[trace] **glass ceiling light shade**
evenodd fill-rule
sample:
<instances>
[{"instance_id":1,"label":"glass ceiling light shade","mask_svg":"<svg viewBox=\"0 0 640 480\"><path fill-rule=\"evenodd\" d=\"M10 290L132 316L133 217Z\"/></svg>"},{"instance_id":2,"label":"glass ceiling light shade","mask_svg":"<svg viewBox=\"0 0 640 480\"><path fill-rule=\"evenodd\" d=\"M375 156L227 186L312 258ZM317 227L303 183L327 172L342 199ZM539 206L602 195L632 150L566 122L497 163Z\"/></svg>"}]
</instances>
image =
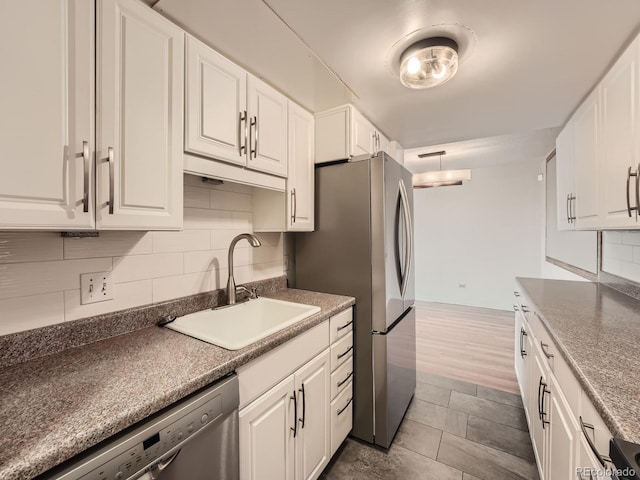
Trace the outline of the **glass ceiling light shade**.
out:
<instances>
[{"instance_id":1,"label":"glass ceiling light shade","mask_svg":"<svg viewBox=\"0 0 640 480\"><path fill-rule=\"evenodd\" d=\"M440 164L440 169L436 171L431 171L413 174L412 180L413 188L427 188L445 186L462 185L463 181L471 181L471 169L455 170L442 170L442 156L446 155L446 151L439 151L427 153L419 154L418 157L423 158L439 156Z\"/></svg>"},{"instance_id":2,"label":"glass ceiling light shade","mask_svg":"<svg viewBox=\"0 0 640 480\"><path fill-rule=\"evenodd\" d=\"M430 88L445 83L456 74L458 66L458 45L454 40L444 37L433 37L416 42L404 51L400 59L400 80L404 86L415 89Z\"/></svg>"}]
</instances>

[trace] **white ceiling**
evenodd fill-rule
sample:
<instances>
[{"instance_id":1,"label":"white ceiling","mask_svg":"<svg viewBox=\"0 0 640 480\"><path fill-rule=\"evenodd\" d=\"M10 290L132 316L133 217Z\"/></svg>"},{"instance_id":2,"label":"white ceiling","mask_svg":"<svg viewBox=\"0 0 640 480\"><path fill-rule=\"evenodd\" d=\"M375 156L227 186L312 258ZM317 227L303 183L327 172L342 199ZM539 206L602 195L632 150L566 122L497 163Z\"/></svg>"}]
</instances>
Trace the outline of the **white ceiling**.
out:
<instances>
[{"instance_id":1,"label":"white ceiling","mask_svg":"<svg viewBox=\"0 0 640 480\"><path fill-rule=\"evenodd\" d=\"M529 132L562 125L640 27L640 0L214 0L160 0L154 7L212 46L275 86L313 112L352 101L387 135L407 148ZM402 87L395 72L395 63L402 50L412 41L433 33L448 33L462 45L462 61L457 75L448 83L434 89L417 91Z\"/></svg>"}]
</instances>

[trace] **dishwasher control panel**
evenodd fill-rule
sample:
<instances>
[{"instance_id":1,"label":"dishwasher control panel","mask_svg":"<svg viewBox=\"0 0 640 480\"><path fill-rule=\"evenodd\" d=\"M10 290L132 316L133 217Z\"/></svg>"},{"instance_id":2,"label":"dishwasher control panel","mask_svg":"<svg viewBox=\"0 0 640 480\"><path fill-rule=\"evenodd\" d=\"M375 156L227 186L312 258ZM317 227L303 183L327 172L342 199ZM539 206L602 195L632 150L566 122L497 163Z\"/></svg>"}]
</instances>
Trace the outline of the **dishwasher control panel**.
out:
<instances>
[{"instance_id":1,"label":"dishwasher control panel","mask_svg":"<svg viewBox=\"0 0 640 480\"><path fill-rule=\"evenodd\" d=\"M138 478L155 466L170 463L174 454L180 451L184 444L205 428L224 420L225 416L233 413L237 415L239 396L237 376L233 375L177 403L151 418L144 420L130 429L106 441L92 452L82 454L56 469L45 474L43 478L49 480L126 480L132 478Z\"/></svg>"},{"instance_id":2,"label":"dishwasher control panel","mask_svg":"<svg viewBox=\"0 0 640 480\"><path fill-rule=\"evenodd\" d=\"M163 455L184 442L222 414L221 398L217 396L164 428L151 432L138 443L82 477L81 480L125 480L136 474L153 466Z\"/></svg>"}]
</instances>

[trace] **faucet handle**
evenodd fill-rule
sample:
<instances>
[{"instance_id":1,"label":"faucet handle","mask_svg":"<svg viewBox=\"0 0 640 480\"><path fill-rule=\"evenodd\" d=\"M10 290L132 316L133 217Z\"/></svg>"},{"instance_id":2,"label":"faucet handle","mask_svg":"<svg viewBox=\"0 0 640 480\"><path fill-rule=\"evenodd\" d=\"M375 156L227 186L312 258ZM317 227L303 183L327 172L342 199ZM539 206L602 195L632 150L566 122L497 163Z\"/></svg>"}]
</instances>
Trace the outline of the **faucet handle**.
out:
<instances>
[{"instance_id":1,"label":"faucet handle","mask_svg":"<svg viewBox=\"0 0 640 480\"><path fill-rule=\"evenodd\" d=\"M256 287L254 287L250 289L250 298L252 299L256 299L259 297L258 292Z\"/></svg>"}]
</instances>

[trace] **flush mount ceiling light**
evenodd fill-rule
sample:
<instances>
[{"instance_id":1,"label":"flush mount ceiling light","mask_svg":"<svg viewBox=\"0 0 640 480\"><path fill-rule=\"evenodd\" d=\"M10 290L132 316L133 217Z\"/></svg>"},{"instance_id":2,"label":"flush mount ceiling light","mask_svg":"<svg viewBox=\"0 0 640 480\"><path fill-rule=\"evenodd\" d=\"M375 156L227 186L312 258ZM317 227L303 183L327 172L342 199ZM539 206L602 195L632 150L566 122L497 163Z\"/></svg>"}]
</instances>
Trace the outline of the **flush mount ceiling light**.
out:
<instances>
[{"instance_id":1,"label":"flush mount ceiling light","mask_svg":"<svg viewBox=\"0 0 640 480\"><path fill-rule=\"evenodd\" d=\"M440 170L413 174L413 188L427 188L445 186L462 185L463 181L467 181L471 180L471 169L457 170L442 170L442 155L446 155L446 151L438 151L429 153L419 154L418 158L424 158L436 156L440 157Z\"/></svg>"},{"instance_id":2,"label":"flush mount ceiling light","mask_svg":"<svg viewBox=\"0 0 640 480\"><path fill-rule=\"evenodd\" d=\"M430 88L445 83L456 74L458 66L458 45L454 40L444 37L432 37L415 42L403 52L400 58L400 80L404 86L415 89Z\"/></svg>"}]
</instances>

